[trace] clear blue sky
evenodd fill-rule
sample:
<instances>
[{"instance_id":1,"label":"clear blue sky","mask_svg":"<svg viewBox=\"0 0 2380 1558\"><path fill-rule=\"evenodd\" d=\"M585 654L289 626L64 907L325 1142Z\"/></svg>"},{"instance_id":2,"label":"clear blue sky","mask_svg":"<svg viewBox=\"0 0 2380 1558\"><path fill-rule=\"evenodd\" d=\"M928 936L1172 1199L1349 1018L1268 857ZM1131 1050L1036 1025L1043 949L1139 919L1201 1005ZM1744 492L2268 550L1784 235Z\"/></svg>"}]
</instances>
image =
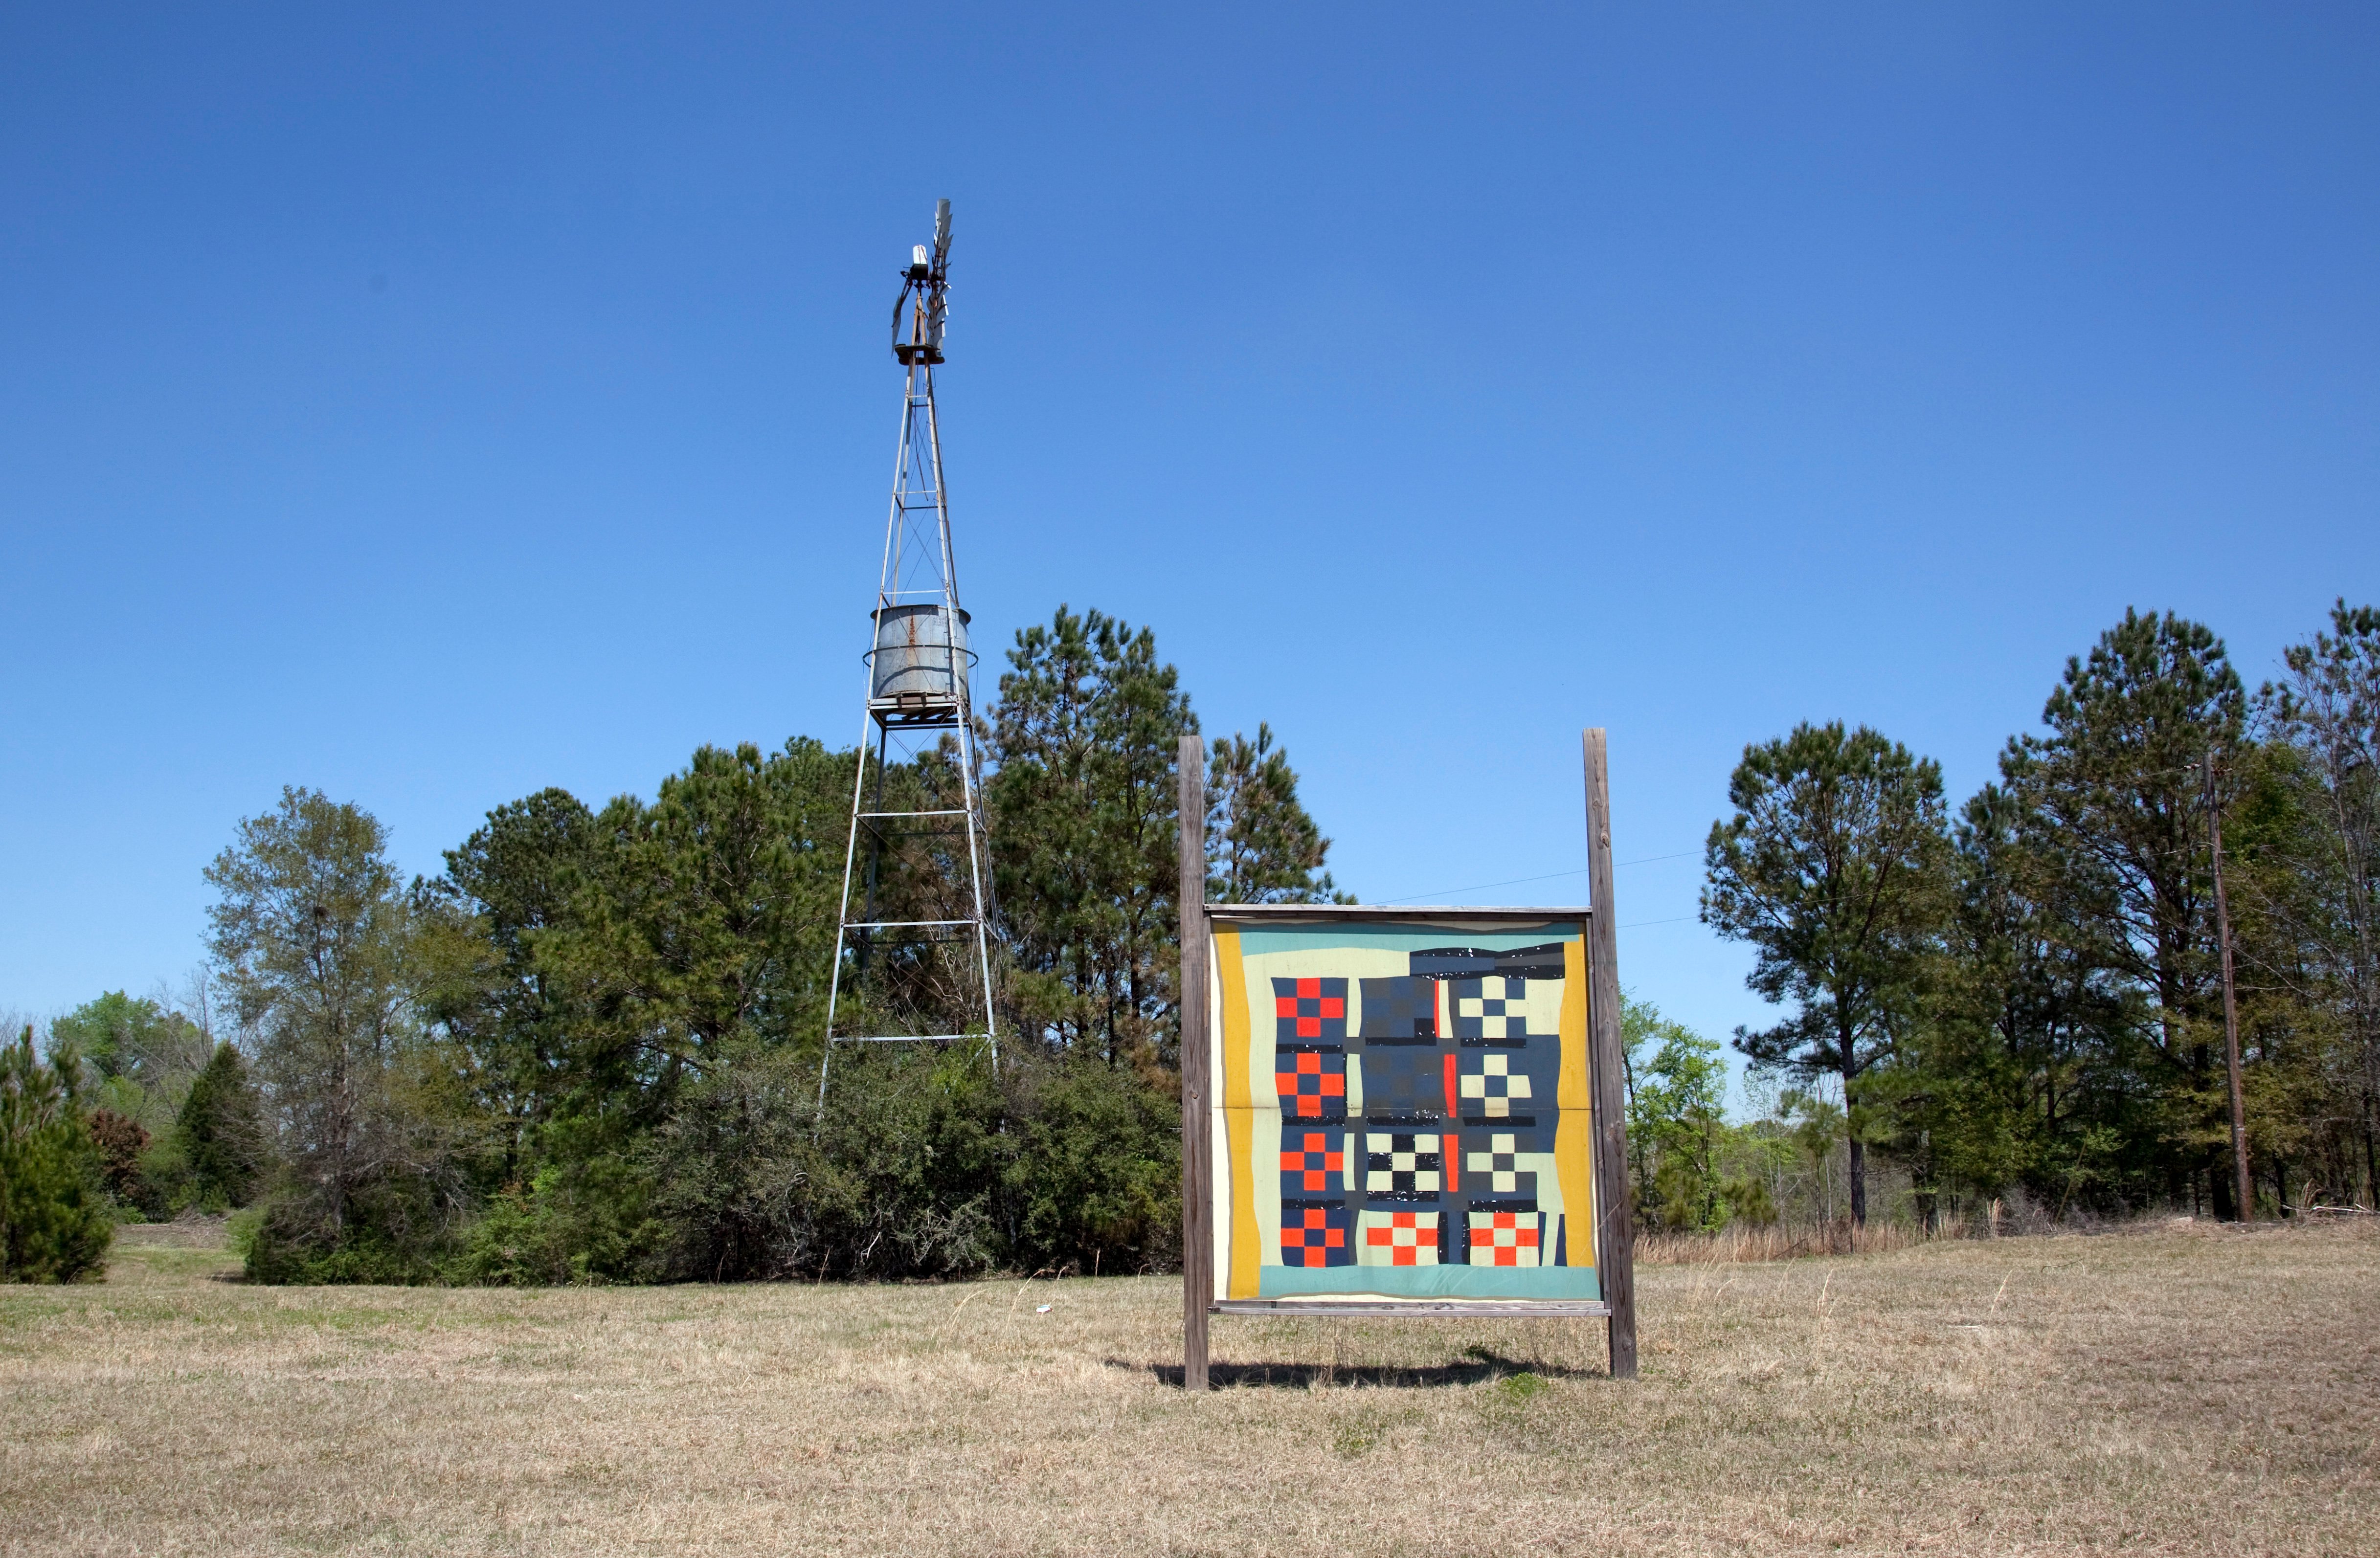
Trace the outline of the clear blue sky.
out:
<instances>
[{"instance_id":1,"label":"clear blue sky","mask_svg":"<svg viewBox=\"0 0 2380 1558\"><path fill-rule=\"evenodd\" d=\"M896 269L942 195L957 209L945 438L965 594L987 651L1064 600L1152 623L1210 732L1272 722L1301 771L1341 883L1377 901L1583 867L1577 729L1612 733L1623 980L1714 1035L1767 1012L1740 984L1747 959L1693 923L1699 849L1740 748L1805 718L1867 721L1940 760L1961 795L2037 712L2064 659L2135 603L2207 621L2252 682L2340 596L2380 598L2380 14L2362 6L838 7L29 6L0 16L0 1005L42 1012L183 974L201 959L204 862L291 781L377 812L407 868L429 872L489 807L542 786L647 794L701 742L850 741L899 397L885 337ZM1577 901L1578 876L1448 896L1469 901Z\"/></svg>"}]
</instances>

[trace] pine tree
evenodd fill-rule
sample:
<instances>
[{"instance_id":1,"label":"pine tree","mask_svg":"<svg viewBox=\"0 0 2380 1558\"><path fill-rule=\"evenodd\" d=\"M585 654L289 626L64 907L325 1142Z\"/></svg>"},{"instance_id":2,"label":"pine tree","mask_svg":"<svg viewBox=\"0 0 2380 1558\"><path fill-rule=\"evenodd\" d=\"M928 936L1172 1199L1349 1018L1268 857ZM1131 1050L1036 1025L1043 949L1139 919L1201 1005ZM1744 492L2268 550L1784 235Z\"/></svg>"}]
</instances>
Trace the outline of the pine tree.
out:
<instances>
[{"instance_id":1,"label":"pine tree","mask_svg":"<svg viewBox=\"0 0 2380 1558\"><path fill-rule=\"evenodd\" d=\"M573 1008L539 953L542 943L565 935L577 924L575 905L592 882L593 853L599 842L593 814L565 790L551 788L488 812L485 824L445 857L447 872L419 892L420 994L425 1017L453 1038L470 1102L494 1123L498 1182L511 1183L528 1173L533 1136L577 1078L572 1061Z\"/></svg>"},{"instance_id":2,"label":"pine tree","mask_svg":"<svg viewBox=\"0 0 2380 1558\"><path fill-rule=\"evenodd\" d=\"M238 1050L228 1042L219 1044L207 1066L195 1080L176 1122L176 1133L200 1206L247 1206L260 1188L265 1146L259 1095Z\"/></svg>"},{"instance_id":3,"label":"pine tree","mask_svg":"<svg viewBox=\"0 0 2380 1558\"><path fill-rule=\"evenodd\" d=\"M2254 722L2264 740L2258 779L2242 817L2225 817L2226 851L2235 850L2240 887L2233 891L2241 957L2250 982L2282 995L2306 1013L2303 1027L2335 1033L2327 1059L2329 1106L2301 1110L2301 1124L2319 1127L2309 1142L2326 1194L2371 1204L2380 1190L2380 610L2347 607L2340 598L2331 611L2331 630L2284 650L2285 677L2259 690Z\"/></svg>"},{"instance_id":4,"label":"pine tree","mask_svg":"<svg viewBox=\"0 0 2380 1558\"><path fill-rule=\"evenodd\" d=\"M1148 1059L1170 1027L1174 999L1172 953L1178 941L1178 802L1175 788L1177 738L1197 728L1173 667L1158 661L1152 634L1093 610L1078 615L1061 606L1050 624L1020 631L1002 679L987 751L999 766L986 788L999 912L1030 1023L1061 1045L1091 1046L1111 1064Z\"/></svg>"},{"instance_id":5,"label":"pine tree","mask_svg":"<svg viewBox=\"0 0 2380 1558\"><path fill-rule=\"evenodd\" d=\"M1254 743L1238 732L1217 743L1210 755L1208 786L1208 895L1210 901L1238 903L1346 901L1323 866L1330 845L1298 798L1296 775L1267 724L1261 723Z\"/></svg>"},{"instance_id":6,"label":"pine tree","mask_svg":"<svg viewBox=\"0 0 2380 1558\"><path fill-rule=\"evenodd\" d=\"M1707 842L1701 918L1725 936L1752 942L1758 960L1746 984L1771 1001L1794 1000L1796 1015L1764 1033L1737 1030L1735 1045L1757 1067L1806 1079L1834 1077L1845 1094L1852 1220L1864 1225L1866 1214L1861 1083L1871 1069L1888 1060L1916 1019L1921 984L1945 913L1946 824L1939 767L1864 726L1849 732L1836 723L1798 726L1788 737L1747 748L1729 784L1735 817L1713 825Z\"/></svg>"},{"instance_id":7,"label":"pine tree","mask_svg":"<svg viewBox=\"0 0 2380 1558\"><path fill-rule=\"evenodd\" d=\"M99 1152L82 1107L79 1080L81 1064L70 1045L53 1053L47 1065L36 1058L30 1024L13 1045L0 1045L0 1279L21 1282L67 1282L103 1271L115 1227L103 1182Z\"/></svg>"},{"instance_id":8,"label":"pine tree","mask_svg":"<svg viewBox=\"0 0 2380 1558\"><path fill-rule=\"evenodd\" d=\"M2107 965L2147 1003L2132 1039L2138 1086L2163 1114L2144 1130L2185 1144L2180 1158L2168 1158L2168 1193L2192 1194L2189 1180L2209 1181L2219 1214L2232 1215L2231 1177L2219 1167L2228 1149L2219 997L2203 786L2210 753L2233 775L2242 735L2245 694L2218 638L2198 622L2130 610L2085 656L2072 658L2043 710L2046 734L2012 740L2001 760L2003 782L2033 818L2029 843L2053 882L2070 945Z\"/></svg>"}]
</instances>

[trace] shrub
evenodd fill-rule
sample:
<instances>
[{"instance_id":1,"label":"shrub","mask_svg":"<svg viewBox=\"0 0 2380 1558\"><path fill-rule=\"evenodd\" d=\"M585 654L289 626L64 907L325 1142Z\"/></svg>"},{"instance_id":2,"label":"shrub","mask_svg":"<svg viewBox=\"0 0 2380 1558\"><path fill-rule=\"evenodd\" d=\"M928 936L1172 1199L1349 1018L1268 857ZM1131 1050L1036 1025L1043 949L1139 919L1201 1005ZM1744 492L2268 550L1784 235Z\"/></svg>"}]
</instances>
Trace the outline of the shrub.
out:
<instances>
[{"instance_id":1,"label":"shrub","mask_svg":"<svg viewBox=\"0 0 2380 1558\"><path fill-rule=\"evenodd\" d=\"M1093 1057L1071 1057L1040 1067L1028 1079L1031 1099L1015 1124L1022 1143L1006 1178L1015 1202L1018 1236L1011 1259L1024 1270L1052 1266L1123 1274L1166 1269L1178 1263L1180 1245L1178 1103L1128 1067L1109 1067Z\"/></svg>"},{"instance_id":2,"label":"shrub","mask_svg":"<svg viewBox=\"0 0 2380 1558\"><path fill-rule=\"evenodd\" d=\"M302 1194L275 1194L261 1207L246 1254L246 1274L252 1283L313 1285L436 1283L443 1279L457 1245L455 1210L419 1176L392 1172L355 1185L345 1203L345 1220L334 1227L322 1220L316 1202Z\"/></svg>"},{"instance_id":3,"label":"shrub","mask_svg":"<svg viewBox=\"0 0 2380 1558\"><path fill-rule=\"evenodd\" d=\"M150 1198L140 1162L150 1140L149 1132L135 1119L103 1106L89 1115L89 1129L98 1153L103 1185L120 1208L146 1210Z\"/></svg>"},{"instance_id":4,"label":"shrub","mask_svg":"<svg viewBox=\"0 0 2380 1558\"><path fill-rule=\"evenodd\" d=\"M478 1285L525 1286L603 1283L635 1272L649 1263L638 1236L650 1231L650 1223L640 1215L649 1187L615 1157L568 1165L549 1165L527 1185L508 1186L490 1199L453 1263L451 1274L457 1281Z\"/></svg>"},{"instance_id":5,"label":"shrub","mask_svg":"<svg viewBox=\"0 0 2380 1558\"><path fill-rule=\"evenodd\" d=\"M1000 1184L1002 1099L980 1058L959 1049L935 1053L921 1046L856 1045L839 1049L824 1114L818 1114L816 1063L782 1049L753 1050L685 1094L668 1120L638 1150L651 1174L653 1227L660 1236L640 1275L666 1279L728 1280L790 1276L944 1277L973 1274L996 1263L999 1244L988 1203Z\"/></svg>"}]
</instances>

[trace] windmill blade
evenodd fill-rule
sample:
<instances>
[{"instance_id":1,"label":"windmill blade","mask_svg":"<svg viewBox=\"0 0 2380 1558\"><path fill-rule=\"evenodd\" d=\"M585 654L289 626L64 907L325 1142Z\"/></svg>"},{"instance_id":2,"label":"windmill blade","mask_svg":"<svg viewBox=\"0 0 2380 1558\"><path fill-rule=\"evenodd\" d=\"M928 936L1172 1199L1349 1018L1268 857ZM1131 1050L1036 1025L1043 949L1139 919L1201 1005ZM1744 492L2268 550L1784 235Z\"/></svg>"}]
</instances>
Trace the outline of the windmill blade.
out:
<instances>
[{"instance_id":1,"label":"windmill blade","mask_svg":"<svg viewBox=\"0 0 2380 1558\"><path fill-rule=\"evenodd\" d=\"M925 341L929 352L929 361L941 362L947 324L948 257L951 235L951 202L946 199L936 202L934 246L926 298Z\"/></svg>"}]
</instances>

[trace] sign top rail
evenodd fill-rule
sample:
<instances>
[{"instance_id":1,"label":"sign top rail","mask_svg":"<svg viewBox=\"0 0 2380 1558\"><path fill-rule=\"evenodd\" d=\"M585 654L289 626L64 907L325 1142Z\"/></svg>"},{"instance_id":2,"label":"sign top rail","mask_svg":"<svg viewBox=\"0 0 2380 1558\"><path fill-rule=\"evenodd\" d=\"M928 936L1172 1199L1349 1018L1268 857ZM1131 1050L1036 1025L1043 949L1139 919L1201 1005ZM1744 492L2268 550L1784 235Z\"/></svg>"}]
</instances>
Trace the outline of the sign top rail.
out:
<instances>
[{"instance_id":1,"label":"sign top rail","mask_svg":"<svg viewBox=\"0 0 2380 1558\"><path fill-rule=\"evenodd\" d=\"M1208 903L1203 906L1208 916L1226 919L1262 918L1372 919L1403 921L1440 921L1467 919L1512 921L1582 920L1593 917L1591 908L1572 906L1387 906L1305 903L1241 904Z\"/></svg>"}]
</instances>

